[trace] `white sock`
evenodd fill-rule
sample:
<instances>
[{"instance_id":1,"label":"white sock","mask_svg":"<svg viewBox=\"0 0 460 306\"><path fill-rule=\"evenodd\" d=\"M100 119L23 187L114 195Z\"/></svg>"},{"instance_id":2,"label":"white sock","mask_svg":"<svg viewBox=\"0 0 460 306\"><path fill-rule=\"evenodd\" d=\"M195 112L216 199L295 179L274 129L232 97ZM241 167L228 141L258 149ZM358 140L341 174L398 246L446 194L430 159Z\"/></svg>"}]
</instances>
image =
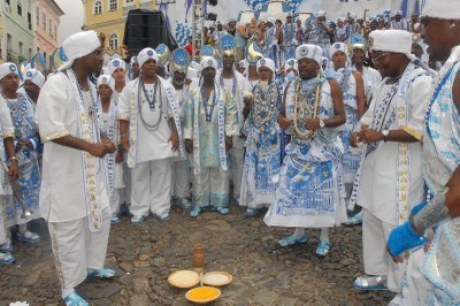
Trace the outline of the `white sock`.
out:
<instances>
[{"instance_id":1,"label":"white sock","mask_svg":"<svg viewBox=\"0 0 460 306\"><path fill-rule=\"evenodd\" d=\"M74 291L74 288L69 288L71 289L62 289L62 299L66 298L68 295Z\"/></svg>"},{"instance_id":2,"label":"white sock","mask_svg":"<svg viewBox=\"0 0 460 306\"><path fill-rule=\"evenodd\" d=\"M324 242L329 243L329 228L322 228L321 231L320 240Z\"/></svg>"},{"instance_id":3,"label":"white sock","mask_svg":"<svg viewBox=\"0 0 460 306\"><path fill-rule=\"evenodd\" d=\"M294 235L296 239L300 239L305 233L305 229L303 228L295 228L293 235Z\"/></svg>"}]
</instances>

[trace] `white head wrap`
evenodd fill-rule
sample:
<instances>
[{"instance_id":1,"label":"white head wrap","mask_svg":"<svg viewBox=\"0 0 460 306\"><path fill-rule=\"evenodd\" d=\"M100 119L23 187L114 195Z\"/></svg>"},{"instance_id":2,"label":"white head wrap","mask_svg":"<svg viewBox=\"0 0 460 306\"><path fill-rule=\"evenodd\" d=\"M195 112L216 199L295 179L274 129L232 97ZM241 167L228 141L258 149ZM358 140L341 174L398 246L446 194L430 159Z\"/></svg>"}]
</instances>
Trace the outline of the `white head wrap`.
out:
<instances>
[{"instance_id":1,"label":"white head wrap","mask_svg":"<svg viewBox=\"0 0 460 306\"><path fill-rule=\"evenodd\" d=\"M273 26L276 22L276 18L274 17L268 17L267 21L273 24Z\"/></svg>"},{"instance_id":2,"label":"white head wrap","mask_svg":"<svg viewBox=\"0 0 460 306\"><path fill-rule=\"evenodd\" d=\"M45 81L45 76L39 71L35 69L31 68L32 69L28 69L25 74L24 81L29 80L40 88L42 88L46 80Z\"/></svg>"},{"instance_id":3,"label":"white head wrap","mask_svg":"<svg viewBox=\"0 0 460 306\"><path fill-rule=\"evenodd\" d=\"M317 12L317 17L324 17L326 15L326 11L322 10L321 10Z\"/></svg>"},{"instance_id":4,"label":"white head wrap","mask_svg":"<svg viewBox=\"0 0 460 306\"><path fill-rule=\"evenodd\" d=\"M130 60L130 65L131 67L134 63L138 63L138 59L137 56L132 56Z\"/></svg>"},{"instance_id":5,"label":"white head wrap","mask_svg":"<svg viewBox=\"0 0 460 306\"><path fill-rule=\"evenodd\" d=\"M207 68L214 68L216 71L217 69L217 62L214 58L210 57L205 57L201 60L200 65L200 67L201 71Z\"/></svg>"},{"instance_id":6,"label":"white head wrap","mask_svg":"<svg viewBox=\"0 0 460 306\"><path fill-rule=\"evenodd\" d=\"M10 74L14 74L18 75L18 69L15 63L7 62L0 65L0 80L1 80L6 76Z\"/></svg>"},{"instance_id":7,"label":"white head wrap","mask_svg":"<svg viewBox=\"0 0 460 306\"><path fill-rule=\"evenodd\" d=\"M276 66L273 60L272 60L268 58L261 58L257 63L257 72L261 67L265 67L269 69L274 73L276 72Z\"/></svg>"},{"instance_id":8,"label":"white head wrap","mask_svg":"<svg viewBox=\"0 0 460 306\"><path fill-rule=\"evenodd\" d=\"M460 20L460 3L456 0L426 0L422 12L422 16L427 17L437 18L447 20Z\"/></svg>"},{"instance_id":9,"label":"white head wrap","mask_svg":"<svg viewBox=\"0 0 460 306\"><path fill-rule=\"evenodd\" d=\"M63 64L58 70L62 71L71 67L76 59L83 57L91 53L101 46L100 40L96 32L91 30L92 31L86 31L78 32L70 36L63 41L62 46L67 57L68 61Z\"/></svg>"},{"instance_id":10,"label":"white head wrap","mask_svg":"<svg viewBox=\"0 0 460 306\"><path fill-rule=\"evenodd\" d=\"M198 71L195 69L191 67L188 67L187 72L186 78L190 80L192 80L198 77Z\"/></svg>"},{"instance_id":11,"label":"white head wrap","mask_svg":"<svg viewBox=\"0 0 460 306\"><path fill-rule=\"evenodd\" d=\"M142 49L139 53L137 57L138 61L140 67L142 67L144 63L151 59L153 59L156 63L158 60L158 56L155 50L149 47Z\"/></svg>"},{"instance_id":12,"label":"white head wrap","mask_svg":"<svg viewBox=\"0 0 460 306\"><path fill-rule=\"evenodd\" d=\"M126 70L126 64L123 60L119 59L113 59L108 63L107 67L109 76L110 75L112 75L115 70L119 68L121 68L124 70Z\"/></svg>"},{"instance_id":13,"label":"white head wrap","mask_svg":"<svg viewBox=\"0 0 460 306\"><path fill-rule=\"evenodd\" d=\"M321 47L311 44L304 44L296 48L296 60L298 61L302 59L309 59L313 60L318 63L319 67L322 67L322 58L323 50Z\"/></svg>"},{"instance_id":14,"label":"white head wrap","mask_svg":"<svg viewBox=\"0 0 460 306\"><path fill-rule=\"evenodd\" d=\"M395 53L410 54L412 45L412 36L410 32L402 30L376 30L370 33L369 44L372 51L379 51Z\"/></svg>"},{"instance_id":15,"label":"white head wrap","mask_svg":"<svg viewBox=\"0 0 460 306\"><path fill-rule=\"evenodd\" d=\"M294 59L289 59L284 62L284 68L286 72L289 69L293 69L297 71L298 71L298 65L296 60Z\"/></svg>"},{"instance_id":16,"label":"white head wrap","mask_svg":"<svg viewBox=\"0 0 460 306\"><path fill-rule=\"evenodd\" d=\"M332 58L333 57L335 53L340 52L346 53L345 54L348 60L349 55L348 48L346 44L342 42L337 42L332 45L331 45L329 53L330 53L330 58Z\"/></svg>"},{"instance_id":17,"label":"white head wrap","mask_svg":"<svg viewBox=\"0 0 460 306\"><path fill-rule=\"evenodd\" d=\"M395 13L395 17L397 15L402 15L403 12L401 10L397 10Z\"/></svg>"},{"instance_id":18,"label":"white head wrap","mask_svg":"<svg viewBox=\"0 0 460 306\"><path fill-rule=\"evenodd\" d=\"M113 93L115 90L115 82L114 78L108 75L100 75L97 80L97 85L98 89L101 85L108 85L111 89Z\"/></svg>"}]
</instances>

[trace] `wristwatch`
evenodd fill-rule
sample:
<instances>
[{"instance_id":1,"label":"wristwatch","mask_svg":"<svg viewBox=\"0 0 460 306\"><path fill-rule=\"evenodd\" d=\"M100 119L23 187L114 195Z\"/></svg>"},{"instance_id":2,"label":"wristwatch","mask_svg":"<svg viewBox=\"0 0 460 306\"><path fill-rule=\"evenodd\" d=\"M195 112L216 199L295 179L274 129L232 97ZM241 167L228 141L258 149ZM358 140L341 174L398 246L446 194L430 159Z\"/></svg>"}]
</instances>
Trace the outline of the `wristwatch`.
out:
<instances>
[{"instance_id":1,"label":"wristwatch","mask_svg":"<svg viewBox=\"0 0 460 306\"><path fill-rule=\"evenodd\" d=\"M383 140L385 143L388 139L386 138L389 136L389 132L391 131L388 130L382 130L382 133L384 137Z\"/></svg>"},{"instance_id":2,"label":"wristwatch","mask_svg":"<svg viewBox=\"0 0 460 306\"><path fill-rule=\"evenodd\" d=\"M325 126L325 122L323 120L319 120L319 122L320 128L324 128Z\"/></svg>"}]
</instances>

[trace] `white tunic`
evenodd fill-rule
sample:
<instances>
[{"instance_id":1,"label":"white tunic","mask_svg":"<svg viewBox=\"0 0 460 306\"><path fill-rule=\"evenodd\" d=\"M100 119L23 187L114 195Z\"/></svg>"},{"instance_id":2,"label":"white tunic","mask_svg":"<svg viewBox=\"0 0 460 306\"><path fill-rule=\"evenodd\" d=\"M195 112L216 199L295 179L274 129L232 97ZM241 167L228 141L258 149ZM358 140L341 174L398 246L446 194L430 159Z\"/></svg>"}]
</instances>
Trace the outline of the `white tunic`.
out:
<instances>
[{"instance_id":1,"label":"white tunic","mask_svg":"<svg viewBox=\"0 0 460 306\"><path fill-rule=\"evenodd\" d=\"M398 142L385 142L381 141L376 150L368 155L364 162L360 179L359 189L357 203L368 210L376 217L385 222L396 225L399 224L398 219L398 202L397 198L398 192L397 187L398 175ZM407 100L408 113L407 126L413 131L421 135L423 134L423 125L426 108L431 88L431 78L425 76L421 76L414 81L408 89ZM409 206L411 207L419 203L423 200L424 190L422 175L422 156L421 154L422 146L421 142L408 143L409 165L409 177L410 181L409 194ZM361 124L372 125L374 109L390 90L391 85L383 85L383 81L376 90L371 104L369 109L361 119ZM396 96L392 101L388 114L389 115L396 112ZM398 124L398 120L394 120L389 130L396 130L402 128Z\"/></svg>"},{"instance_id":2,"label":"white tunic","mask_svg":"<svg viewBox=\"0 0 460 306\"><path fill-rule=\"evenodd\" d=\"M172 144L169 140L171 136L171 130L169 122L170 109L164 86L165 82L159 82L161 89L157 89L155 108L151 108L142 90L139 98L138 79L128 82L119 97L118 104L118 108L119 118L129 120L131 113L130 107L131 99L131 95L134 95L134 100L136 104L135 108L137 115L137 120L136 163L146 162L146 161L166 159L178 155L172 148ZM156 84L145 84L146 90L150 99L152 99ZM142 120L142 117L147 125L153 125L157 123L160 116L162 116L158 128L154 131L148 130ZM138 106L140 98L141 112L139 112Z\"/></svg>"},{"instance_id":3,"label":"white tunic","mask_svg":"<svg viewBox=\"0 0 460 306\"><path fill-rule=\"evenodd\" d=\"M76 220L88 216L85 194L83 165L84 163L82 151L58 144L52 141L69 135L77 137L80 133L78 123L77 101L71 83L66 74L60 72L46 82L40 93L37 105L37 118L40 128L40 135L44 144L42 178L39 203L41 216L49 222L60 222ZM98 177L99 194L107 193L105 182L106 180L102 159L100 159ZM101 210L109 206L109 201L101 201ZM106 195L100 199L108 199Z\"/></svg>"}]
</instances>

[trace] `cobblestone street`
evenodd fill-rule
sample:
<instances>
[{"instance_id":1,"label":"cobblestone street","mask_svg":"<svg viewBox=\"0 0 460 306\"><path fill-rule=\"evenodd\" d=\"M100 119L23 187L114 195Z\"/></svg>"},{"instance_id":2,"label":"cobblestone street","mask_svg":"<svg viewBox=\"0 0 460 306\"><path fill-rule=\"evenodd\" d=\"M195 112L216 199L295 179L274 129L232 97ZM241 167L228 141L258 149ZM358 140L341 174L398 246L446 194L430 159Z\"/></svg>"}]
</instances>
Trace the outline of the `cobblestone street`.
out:
<instances>
[{"instance_id":1,"label":"cobblestone street","mask_svg":"<svg viewBox=\"0 0 460 306\"><path fill-rule=\"evenodd\" d=\"M206 271L227 271L233 275L233 283L222 289L222 296L214 305L385 305L393 296L391 292L361 293L352 288L353 279L362 273L361 257L361 227L350 228L342 227L331 230L332 252L324 259L318 259L314 254L319 230L309 230L310 243L288 250L274 251L277 239L292 232L286 229L268 228L263 222L261 216L254 218L245 218L242 209L232 206L232 214L225 216L207 212L192 221L181 208L173 208L170 221L162 222L152 217L139 227L130 225L128 216L123 216L121 223L112 227L107 258L107 266L116 268L120 276L110 281L87 279L77 290L93 305L190 305L185 298L185 290L171 288L166 279L175 270L191 268L192 256L195 242L205 244ZM16 264L0 266L0 306L15 301L26 301L33 305L60 305L60 290L55 270L46 223L35 223L33 227L41 233L42 240L38 246L27 246L21 243L14 243L14 254L17 259Z\"/></svg>"}]
</instances>

